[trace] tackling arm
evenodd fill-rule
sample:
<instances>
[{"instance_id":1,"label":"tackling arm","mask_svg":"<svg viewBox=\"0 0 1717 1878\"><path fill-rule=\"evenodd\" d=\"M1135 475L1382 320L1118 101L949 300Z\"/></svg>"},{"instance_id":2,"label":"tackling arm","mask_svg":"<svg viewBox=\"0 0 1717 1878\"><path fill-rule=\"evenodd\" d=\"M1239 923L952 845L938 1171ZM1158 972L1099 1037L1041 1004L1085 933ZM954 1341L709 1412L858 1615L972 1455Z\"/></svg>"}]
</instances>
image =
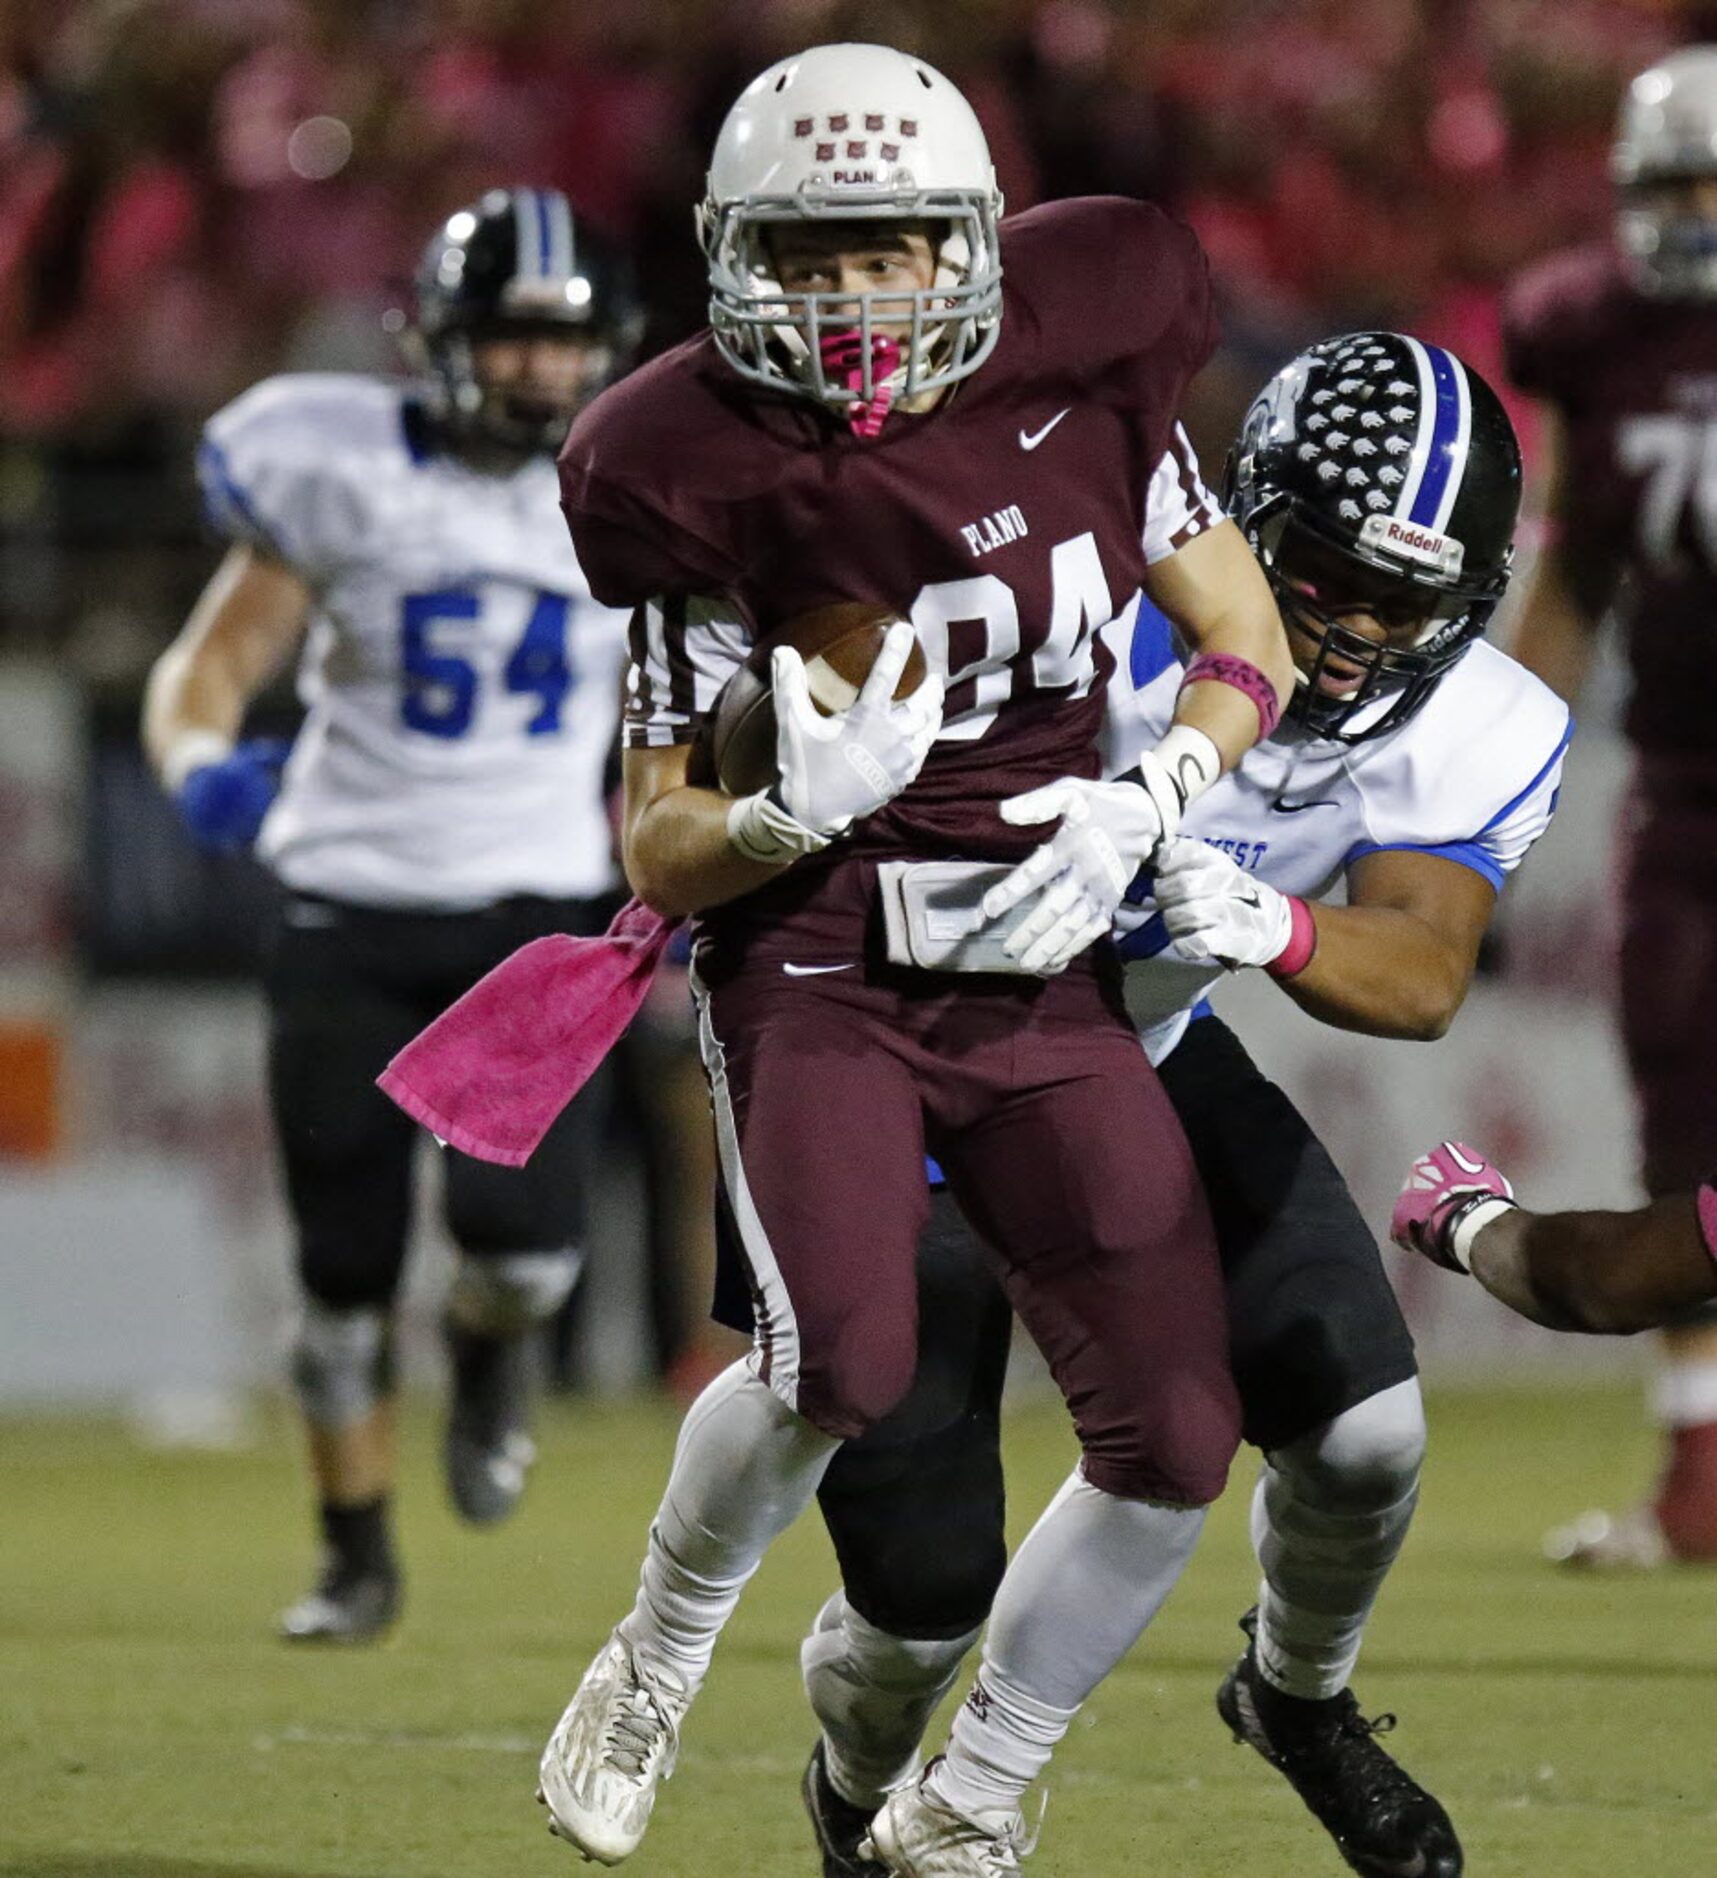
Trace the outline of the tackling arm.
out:
<instances>
[{"instance_id":1,"label":"tackling arm","mask_svg":"<svg viewBox=\"0 0 1717 1878\"><path fill-rule=\"evenodd\" d=\"M1226 519L1147 567L1145 588L1193 651L1193 659L1164 739L1120 777L1098 783L1069 778L1006 800L999 806L1003 819L1021 826L1060 820L1058 830L984 897L983 914L994 922L1035 896L1036 904L1010 931L1003 948L1025 971L1052 974L1111 929L1117 909L1139 867L1171 843L1186 807L1274 726L1293 687L1293 668L1280 617L1266 578L1239 529Z\"/></svg>"},{"instance_id":2,"label":"tackling arm","mask_svg":"<svg viewBox=\"0 0 1717 1878\"><path fill-rule=\"evenodd\" d=\"M1456 862L1421 852L1384 850L1362 857L1349 871L1349 905L1316 906L1283 893L1199 840L1180 838L1165 843L1157 858L1153 895L1178 956L1191 961L1267 969L1306 1012L1333 1026L1384 1037L1432 1041L1444 1033L1464 997L1496 895L1486 878Z\"/></svg>"},{"instance_id":3,"label":"tackling arm","mask_svg":"<svg viewBox=\"0 0 1717 1878\"><path fill-rule=\"evenodd\" d=\"M1150 597L1173 624L1192 654L1226 655L1254 666L1273 690L1279 711L1293 697L1294 671L1279 612L1265 576L1238 526L1226 519L1147 568L1143 584ZM1259 712L1245 692L1223 682L1189 681L1178 697L1173 722L1203 732L1216 746L1226 771L1260 738Z\"/></svg>"},{"instance_id":4,"label":"tackling arm","mask_svg":"<svg viewBox=\"0 0 1717 1878\"><path fill-rule=\"evenodd\" d=\"M1298 973L1279 980L1287 994L1312 1016L1337 1027L1382 1037L1431 1041L1444 1035L1465 997L1497 895L1487 879L1469 867L1437 856L1407 851L1381 851L1360 858L1348 872L1349 904L1312 908L1317 943L1309 961Z\"/></svg>"}]
</instances>

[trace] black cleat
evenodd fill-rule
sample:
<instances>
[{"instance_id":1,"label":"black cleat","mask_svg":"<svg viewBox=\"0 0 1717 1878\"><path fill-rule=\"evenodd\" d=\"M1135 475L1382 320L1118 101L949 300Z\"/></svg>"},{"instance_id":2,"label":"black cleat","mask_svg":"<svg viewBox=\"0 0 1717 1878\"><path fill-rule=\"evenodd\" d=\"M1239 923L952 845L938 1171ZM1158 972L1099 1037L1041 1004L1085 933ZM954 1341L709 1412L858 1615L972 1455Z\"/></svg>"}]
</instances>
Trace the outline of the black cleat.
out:
<instances>
[{"instance_id":1,"label":"black cleat","mask_svg":"<svg viewBox=\"0 0 1717 1878\"><path fill-rule=\"evenodd\" d=\"M443 1449L444 1474L449 1497L460 1516L470 1524L495 1524L510 1515L522 1494L536 1450L527 1430L532 1354L528 1337L488 1338L448 1322L443 1327L453 1374L453 1401Z\"/></svg>"},{"instance_id":2,"label":"black cleat","mask_svg":"<svg viewBox=\"0 0 1717 1878\"><path fill-rule=\"evenodd\" d=\"M1350 1690L1324 1700L1301 1700L1278 1691L1263 1678L1256 1659L1256 1608L1240 1620L1249 1646L1219 1688L1215 1705L1237 1741L1250 1745L1287 1780L1329 1834L1349 1867L1367 1878L1458 1878L1464 1868L1462 1848L1446 1811L1385 1752L1375 1738L1395 1727L1394 1715L1364 1718Z\"/></svg>"},{"instance_id":3,"label":"black cleat","mask_svg":"<svg viewBox=\"0 0 1717 1878\"><path fill-rule=\"evenodd\" d=\"M873 1813L846 1800L835 1789L826 1771L824 1743L820 1737L812 1752L801 1783L801 1796L821 1853L823 1878L889 1878L884 1867L859 1855L859 1844L868 1835Z\"/></svg>"},{"instance_id":4,"label":"black cleat","mask_svg":"<svg viewBox=\"0 0 1717 1878\"><path fill-rule=\"evenodd\" d=\"M283 1612L277 1621L277 1633L285 1642L359 1646L382 1639L398 1618L401 1604L401 1580L393 1569L357 1571L331 1564L314 1590Z\"/></svg>"}]
</instances>

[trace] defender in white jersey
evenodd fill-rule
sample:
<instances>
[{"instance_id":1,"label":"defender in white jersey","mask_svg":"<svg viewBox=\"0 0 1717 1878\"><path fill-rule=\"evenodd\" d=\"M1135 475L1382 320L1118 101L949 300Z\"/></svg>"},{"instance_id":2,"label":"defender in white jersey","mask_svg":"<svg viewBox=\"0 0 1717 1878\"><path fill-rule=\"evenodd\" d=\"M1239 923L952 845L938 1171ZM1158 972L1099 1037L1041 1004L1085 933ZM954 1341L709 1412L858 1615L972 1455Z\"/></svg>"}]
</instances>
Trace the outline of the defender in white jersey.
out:
<instances>
[{"instance_id":1,"label":"defender in white jersey","mask_svg":"<svg viewBox=\"0 0 1717 1878\"><path fill-rule=\"evenodd\" d=\"M208 846L255 846L285 889L267 960L272 1108L297 1235L304 1313L293 1362L319 1496L326 1561L317 1587L281 1618L290 1640L364 1641L389 1627L401 1604L388 1507L393 1477L391 1315L407 1247L414 1131L373 1085L390 1056L426 1021L520 943L552 931L601 931L618 885L602 781L617 718L625 618L593 602L560 520L553 454L576 410L611 376L632 339L633 306L618 259L575 222L558 192L498 189L450 218L425 250L408 343L423 371L413 384L309 373L266 380L208 423L197 464L211 518L232 545L183 632L152 673L143 724L148 752L193 836ZM503 1518L517 1501L533 1451L526 1428L529 1334L562 1304L576 1280L582 1222L576 1173L583 1113L575 1110L531 1169L510 1173L448 1153L444 1213L462 1256L444 1319L456 1387L443 1456L455 1508L476 1524ZM237 740L247 704L296 650L305 722L280 775L280 747Z\"/></svg>"},{"instance_id":2,"label":"defender in white jersey","mask_svg":"<svg viewBox=\"0 0 1717 1878\"><path fill-rule=\"evenodd\" d=\"M1370 1234L1331 1159L1303 1119L1202 1000L1227 970L1263 967L1314 1017L1372 1034L1429 1039L1442 1034L1464 995L1497 891L1550 820L1571 724L1552 692L1479 637L1505 585L1520 482L1516 441L1490 388L1447 352L1398 335L1365 333L1320 345L1287 366L1253 405L1232 461L1231 509L1271 576L1299 669L1299 690L1281 725L1190 806L1119 926L1131 1011L1192 1146L1217 1224L1246 1437L1264 1452L1252 1526L1264 1575L1244 1654L1217 1694L1221 1718L1291 1782L1357 1872L1455 1878L1463 1853L1444 1808L1383 1752L1347 1685L1372 1603L1407 1532L1425 1438L1412 1346ZM829 1878L875 1878L863 1850L867 1816L910 1771L923 1728L982 1623L1004 1558L997 1417L1010 1317L951 1198L939 1192L920 1252L922 1362L910 1401L886 1426L839 1451L819 1495L845 1578L801 1653L808 1692L823 1728L802 1788ZM1162 736L1183 670L1166 622L1149 607L1114 630L1108 764L1120 770ZM1193 471L1156 511L1159 527L1213 507ZM1344 882L1346 905L1323 903Z\"/></svg>"}]
</instances>

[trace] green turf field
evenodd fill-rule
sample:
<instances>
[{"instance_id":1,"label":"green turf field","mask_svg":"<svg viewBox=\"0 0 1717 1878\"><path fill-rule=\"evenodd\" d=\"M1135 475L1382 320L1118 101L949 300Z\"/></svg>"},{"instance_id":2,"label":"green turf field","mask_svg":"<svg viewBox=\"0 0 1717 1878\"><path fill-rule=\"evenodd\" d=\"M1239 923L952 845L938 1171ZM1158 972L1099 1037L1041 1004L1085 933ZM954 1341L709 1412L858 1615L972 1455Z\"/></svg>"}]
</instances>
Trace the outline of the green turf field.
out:
<instances>
[{"instance_id":1,"label":"green turf field","mask_svg":"<svg viewBox=\"0 0 1717 1878\"><path fill-rule=\"evenodd\" d=\"M264 1620L303 1586L310 1566L293 1445L284 1424L254 1453L236 1457L142 1454L109 1428L26 1422L0 1425L0 1875L27 1878L562 1878L585 1867L546 1834L531 1798L536 1752L586 1660L630 1600L641 1538L664 1471L677 1416L654 1405L554 1409L534 1495L509 1529L464 1532L439 1505L429 1419L412 1423L404 1523L409 1611L395 1646L372 1653L297 1653L270 1640ZM1474 1875L1630 1878L1717 1870L1717 1579L1688 1571L1622 1584L1561 1577L1535 1557L1541 1528L1582 1505L1628 1493L1649 1459L1632 1393L1447 1396L1433 1401L1433 1456L1417 1531L1379 1614L1357 1687L1369 1706L1402 1712L1394 1745L1455 1813ZM1083 1878L1265 1878L1345 1870L1285 1786L1219 1729L1210 1702L1250 1594L1242 1493L1229 1495L1189 1575L1141 1649L1099 1693L1060 1755L1036 1872ZM649 1839L629 1868L643 1878L815 1878L794 1787L810 1737L796 1679L796 1641L830 1582L826 1543L810 1520L776 1547L724 1642ZM1059 1414L1045 1407L1014 1418L1009 1455L1017 1516L1036 1512L1070 1460Z\"/></svg>"}]
</instances>

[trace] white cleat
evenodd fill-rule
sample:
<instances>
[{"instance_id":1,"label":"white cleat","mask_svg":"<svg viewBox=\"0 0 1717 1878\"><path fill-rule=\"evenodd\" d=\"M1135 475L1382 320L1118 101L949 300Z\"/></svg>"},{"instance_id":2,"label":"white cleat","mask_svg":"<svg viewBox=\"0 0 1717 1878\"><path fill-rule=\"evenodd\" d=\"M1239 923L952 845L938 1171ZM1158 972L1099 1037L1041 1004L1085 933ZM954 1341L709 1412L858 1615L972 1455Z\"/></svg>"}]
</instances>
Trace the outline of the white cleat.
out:
<instances>
[{"instance_id":1,"label":"white cleat","mask_svg":"<svg viewBox=\"0 0 1717 1878\"><path fill-rule=\"evenodd\" d=\"M999 1834L943 1805L926 1787L923 1775L916 1782L893 1793L872 1821L869 1836L859 1847L859 1857L874 1861L897 1878L1022 1878L1022 1861L1035 1848L1036 1834L1027 1835L1023 1818L1017 1814Z\"/></svg>"},{"instance_id":2,"label":"white cleat","mask_svg":"<svg viewBox=\"0 0 1717 1878\"><path fill-rule=\"evenodd\" d=\"M617 1630L591 1665L549 1740L541 1759L538 1797L550 1812L550 1830L590 1859L611 1866L629 1857L644 1837L659 1781L672 1775L678 1750L680 1722L692 1697L687 1683L668 1669L643 1665Z\"/></svg>"},{"instance_id":3,"label":"white cleat","mask_svg":"<svg viewBox=\"0 0 1717 1878\"><path fill-rule=\"evenodd\" d=\"M1658 1522L1649 1508L1640 1507L1617 1515L1597 1510L1588 1511L1569 1524L1552 1530L1544 1539L1544 1552L1552 1561L1579 1569L1600 1572L1637 1572L1654 1570L1670 1562L1671 1554Z\"/></svg>"}]
</instances>

